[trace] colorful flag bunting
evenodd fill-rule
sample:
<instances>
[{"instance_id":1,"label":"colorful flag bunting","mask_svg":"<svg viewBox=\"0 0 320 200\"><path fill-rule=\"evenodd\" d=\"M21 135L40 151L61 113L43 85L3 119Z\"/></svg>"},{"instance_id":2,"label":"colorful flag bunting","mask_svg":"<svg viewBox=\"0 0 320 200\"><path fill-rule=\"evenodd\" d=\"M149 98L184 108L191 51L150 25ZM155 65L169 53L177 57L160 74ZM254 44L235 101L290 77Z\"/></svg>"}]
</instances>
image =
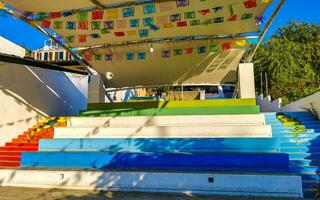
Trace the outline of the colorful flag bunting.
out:
<instances>
[{"instance_id":1,"label":"colorful flag bunting","mask_svg":"<svg viewBox=\"0 0 320 200\"><path fill-rule=\"evenodd\" d=\"M184 15L184 19L195 19L196 15L195 16L195 11L190 11L192 12L185 12Z\"/></svg>"},{"instance_id":2,"label":"colorful flag bunting","mask_svg":"<svg viewBox=\"0 0 320 200\"><path fill-rule=\"evenodd\" d=\"M59 12L53 12L49 14L49 18L54 19L59 18L63 15Z\"/></svg>"},{"instance_id":3,"label":"colorful flag bunting","mask_svg":"<svg viewBox=\"0 0 320 200\"><path fill-rule=\"evenodd\" d=\"M173 55L176 56L181 56L183 54L183 50L181 49L176 49L173 51Z\"/></svg>"},{"instance_id":4,"label":"colorful flag bunting","mask_svg":"<svg viewBox=\"0 0 320 200\"><path fill-rule=\"evenodd\" d=\"M106 54L105 57L105 61L112 61L113 57L113 55L111 54Z\"/></svg>"},{"instance_id":5,"label":"colorful flag bunting","mask_svg":"<svg viewBox=\"0 0 320 200\"><path fill-rule=\"evenodd\" d=\"M164 50L164 52L163 50L161 54L163 58L168 58L172 55L170 55L170 51L168 50Z\"/></svg>"},{"instance_id":6,"label":"colorful flag bunting","mask_svg":"<svg viewBox=\"0 0 320 200\"><path fill-rule=\"evenodd\" d=\"M228 21L236 21L237 19L237 15L232 15L234 16L229 17Z\"/></svg>"},{"instance_id":7,"label":"colorful flag bunting","mask_svg":"<svg viewBox=\"0 0 320 200\"><path fill-rule=\"evenodd\" d=\"M117 9L109 9L107 10L106 11L107 15L107 19L110 20L117 20L119 17L119 10Z\"/></svg>"},{"instance_id":8,"label":"colorful flag bunting","mask_svg":"<svg viewBox=\"0 0 320 200\"><path fill-rule=\"evenodd\" d=\"M153 24L150 24L149 26L151 30L156 31L157 31L161 28L160 27Z\"/></svg>"},{"instance_id":9,"label":"colorful flag bunting","mask_svg":"<svg viewBox=\"0 0 320 200\"><path fill-rule=\"evenodd\" d=\"M78 13L78 21L88 21L88 12L84 11L82 11Z\"/></svg>"},{"instance_id":10,"label":"colorful flag bunting","mask_svg":"<svg viewBox=\"0 0 320 200\"><path fill-rule=\"evenodd\" d=\"M216 7L212 8L212 9L214 13L218 13L219 11L223 10L224 6L218 6L220 7Z\"/></svg>"},{"instance_id":11,"label":"colorful flag bunting","mask_svg":"<svg viewBox=\"0 0 320 200\"><path fill-rule=\"evenodd\" d=\"M142 52L138 53L138 59L141 60L145 60L146 58L146 53L145 52Z\"/></svg>"},{"instance_id":12,"label":"colorful flag bunting","mask_svg":"<svg viewBox=\"0 0 320 200\"><path fill-rule=\"evenodd\" d=\"M197 48L198 52L198 54L202 54L206 53L207 49L207 47L206 46L202 46Z\"/></svg>"},{"instance_id":13,"label":"colorful flag bunting","mask_svg":"<svg viewBox=\"0 0 320 200\"><path fill-rule=\"evenodd\" d=\"M248 1L244 1L244 4L245 8L253 8L257 7L257 3L256 0L246 0Z\"/></svg>"},{"instance_id":14,"label":"colorful flag bunting","mask_svg":"<svg viewBox=\"0 0 320 200\"><path fill-rule=\"evenodd\" d=\"M222 44L222 49L224 50L228 50L232 48L232 46L231 42L226 43Z\"/></svg>"},{"instance_id":15,"label":"colorful flag bunting","mask_svg":"<svg viewBox=\"0 0 320 200\"><path fill-rule=\"evenodd\" d=\"M79 43L83 43L87 42L87 35L78 35L78 41Z\"/></svg>"},{"instance_id":16,"label":"colorful flag bunting","mask_svg":"<svg viewBox=\"0 0 320 200\"><path fill-rule=\"evenodd\" d=\"M50 28L51 22L47 20L43 20L45 21L42 21L41 26L43 28Z\"/></svg>"},{"instance_id":17,"label":"colorful flag bunting","mask_svg":"<svg viewBox=\"0 0 320 200\"><path fill-rule=\"evenodd\" d=\"M177 27L186 27L187 25L187 21L180 21L182 22L177 22Z\"/></svg>"},{"instance_id":18,"label":"colorful flag bunting","mask_svg":"<svg viewBox=\"0 0 320 200\"><path fill-rule=\"evenodd\" d=\"M198 13L200 13L202 15L206 15L210 13L210 9L202 9L204 10L199 10Z\"/></svg>"},{"instance_id":19,"label":"colorful flag bunting","mask_svg":"<svg viewBox=\"0 0 320 200\"><path fill-rule=\"evenodd\" d=\"M149 35L149 31L146 29L142 30L139 30L139 36L142 38L148 37Z\"/></svg>"},{"instance_id":20,"label":"colorful flag bunting","mask_svg":"<svg viewBox=\"0 0 320 200\"><path fill-rule=\"evenodd\" d=\"M135 30L129 30L131 31L127 31L127 35L130 36L136 36L137 35L137 31Z\"/></svg>"},{"instance_id":21,"label":"colorful flag bunting","mask_svg":"<svg viewBox=\"0 0 320 200\"><path fill-rule=\"evenodd\" d=\"M117 37L121 37L125 36L125 33L121 31L122 32L114 32L114 35Z\"/></svg>"},{"instance_id":22,"label":"colorful flag bunting","mask_svg":"<svg viewBox=\"0 0 320 200\"><path fill-rule=\"evenodd\" d=\"M127 60L134 60L135 55L132 53L127 53L126 56Z\"/></svg>"},{"instance_id":23,"label":"colorful flag bunting","mask_svg":"<svg viewBox=\"0 0 320 200\"><path fill-rule=\"evenodd\" d=\"M76 22L74 21L67 21L66 24L66 29L71 30L75 30L76 28Z\"/></svg>"},{"instance_id":24,"label":"colorful flag bunting","mask_svg":"<svg viewBox=\"0 0 320 200\"><path fill-rule=\"evenodd\" d=\"M65 39L66 43L74 43L75 37L73 36L66 36Z\"/></svg>"},{"instance_id":25,"label":"colorful flag bunting","mask_svg":"<svg viewBox=\"0 0 320 200\"><path fill-rule=\"evenodd\" d=\"M224 21L224 17L216 17L218 18L213 18L213 23L223 23Z\"/></svg>"},{"instance_id":26,"label":"colorful flag bunting","mask_svg":"<svg viewBox=\"0 0 320 200\"><path fill-rule=\"evenodd\" d=\"M193 48L186 48L185 51L186 54L192 54L193 52Z\"/></svg>"},{"instance_id":27,"label":"colorful flag bunting","mask_svg":"<svg viewBox=\"0 0 320 200\"><path fill-rule=\"evenodd\" d=\"M146 26L150 26L150 24L154 24L154 22L153 17L146 17L148 18L143 18L143 25Z\"/></svg>"},{"instance_id":28,"label":"colorful flag bunting","mask_svg":"<svg viewBox=\"0 0 320 200\"><path fill-rule=\"evenodd\" d=\"M111 30L115 29L114 28L114 21L105 21L104 24L104 29Z\"/></svg>"},{"instance_id":29,"label":"colorful flag bunting","mask_svg":"<svg viewBox=\"0 0 320 200\"><path fill-rule=\"evenodd\" d=\"M104 11L100 10L98 11L93 11L92 14L92 20L102 20L103 19Z\"/></svg>"},{"instance_id":30,"label":"colorful flag bunting","mask_svg":"<svg viewBox=\"0 0 320 200\"><path fill-rule=\"evenodd\" d=\"M150 4L143 6L144 15L151 14L155 13L156 11L156 9L155 4Z\"/></svg>"},{"instance_id":31,"label":"colorful flag bunting","mask_svg":"<svg viewBox=\"0 0 320 200\"><path fill-rule=\"evenodd\" d=\"M117 29L126 29L127 27L127 20L119 20L115 23L117 24Z\"/></svg>"},{"instance_id":32,"label":"colorful flag bunting","mask_svg":"<svg viewBox=\"0 0 320 200\"><path fill-rule=\"evenodd\" d=\"M253 18L253 13L244 13L246 14L242 14L241 19L242 20L250 19Z\"/></svg>"},{"instance_id":33,"label":"colorful flag bunting","mask_svg":"<svg viewBox=\"0 0 320 200\"><path fill-rule=\"evenodd\" d=\"M161 12L171 11L172 9L172 2L170 1L163 1L165 2L161 2L160 1L159 6Z\"/></svg>"},{"instance_id":34,"label":"colorful flag bunting","mask_svg":"<svg viewBox=\"0 0 320 200\"><path fill-rule=\"evenodd\" d=\"M91 29L94 30L100 30L101 28L101 22L99 21L91 21Z\"/></svg>"},{"instance_id":35,"label":"colorful flag bunting","mask_svg":"<svg viewBox=\"0 0 320 200\"><path fill-rule=\"evenodd\" d=\"M190 22L189 20L190 26L200 25L201 23L201 21L199 20L191 20Z\"/></svg>"},{"instance_id":36,"label":"colorful flag bunting","mask_svg":"<svg viewBox=\"0 0 320 200\"><path fill-rule=\"evenodd\" d=\"M72 14L74 13L70 11L66 11L62 13L63 17L66 17L74 15Z\"/></svg>"},{"instance_id":37,"label":"colorful flag bunting","mask_svg":"<svg viewBox=\"0 0 320 200\"><path fill-rule=\"evenodd\" d=\"M102 34L106 34L110 33L110 30L106 29L101 29L100 32Z\"/></svg>"},{"instance_id":38,"label":"colorful flag bunting","mask_svg":"<svg viewBox=\"0 0 320 200\"><path fill-rule=\"evenodd\" d=\"M92 55L88 54L86 55L84 55L84 59L87 61L92 61Z\"/></svg>"},{"instance_id":39,"label":"colorful flag bunting","mask_svg":"<svg viewBox=\"0 0 320 200\"><path fill-rule=\"evenodd\" d=\"M189 0L176 0L176 4L178 8L180 7L184 7L189 5Z\"/></svg>"},{"instance_id":40,"label":"colorful flag bunting","mask_svg":"<svg viewBox=\"0 0 320 200\"><path fill-rule=\"evenodd\" d=\"M181 14L172 14L174 15L170 15L170 21L173 22L181 21Z\"/></svg>"},{"instance_id":41,"label":"colorful flag bunting","mask_svg":"<svg viewBox=\"0 0 320 200\"><path fill-rule=\"evenodd\" d=\"M81 30L88 30L88 22L86 21L81 21L79 22L78 23L78 29Z\"/></svg>"},{"instance_id":42,"label":"colorful flag bunting","mask_svg":"<svg viewBox=\"0 0 320 200\"><path fill-rule=\"evenodd\" d=\"M214 44L210 46L210 50L211 52L215 52L219 51L219 45L215 44Z\"/></svg>"},{"instance_id":43,"label":"colorful flag bunting","mask_svg":"<svg viewBox=\"0 0 320 200\"><path fill-rule=\"evenodd\" d=\"M62 29L63 27L63 22L61 21L55 21L54 24L54 29Z\"/></svg>"},{"instance_id":44,"label":"colorful flag bunting","mask_svg":"<svg viewBox=\"0 0 320 200\"><path fill-rule=\"evenodd\" d=\"M101 38L99 34L93 33L95 34L90 34L91 38L96 39Z\"/></svg>"},{"instance_id":45,"label":"colorful flag bunting","mask_svg":"<svg viewBox=\"0 0 320 200\"><path fill-rule=\"evenodd\" d=\"M139 27L139 19L131 19L130 22L130 27L133 28Z\"/></svg>"},{"instance_id":46,"label":"colorful flag bunting","mask_svg":"<svg viewBox=\"0 0 320 200\"><path fill-rule=\"evenodd\" d=\"M103 60L102 59L102 55L101 54L98 54L94 55L94 60L99 61Z\"/></svg>"},{"instance_id":47,"label":"colorful flag bunting","mask_svg":"<svg viewBox=\"0 0 320 200\"><path fill-rule=\"evenodd\" d=\"M246 40L242 39L244 40L236 40L235 43L236 45L241 47L245 47L247 44Z\"/></svg>"},{"instance_id":48,"label":"colorful flag bunting","mask_svg":"<svg viewBox=\"0 0 320 200\"><path fill-rule=\"evenodd\" d=\"M123 8L123 18L133 17L135 14L135 8L133 7L129 7L127 8Z\"/></svg>"}]
</instances>

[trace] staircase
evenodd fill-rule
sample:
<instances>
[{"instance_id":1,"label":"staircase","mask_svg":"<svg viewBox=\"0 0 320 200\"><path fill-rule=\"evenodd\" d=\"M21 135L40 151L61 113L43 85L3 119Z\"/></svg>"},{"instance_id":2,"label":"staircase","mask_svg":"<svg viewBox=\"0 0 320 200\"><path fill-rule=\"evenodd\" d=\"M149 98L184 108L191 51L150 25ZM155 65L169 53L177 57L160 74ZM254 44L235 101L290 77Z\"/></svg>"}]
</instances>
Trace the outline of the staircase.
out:
<instances>
[{"instance_id":1,"label":"staircase","mask_svg":"<svg viewBox=\"0 0 320 200\"><path fill-rule=\"evenodd\" d=\"M289 112L285 113L265 113L266 123L272 126L273 134L273 138L280 138L280 152L285 153L289 155L290 163L290 171L302 177L303 185L304 197L315 197L318 191L319 186L320 156L320 121L314 118L312 114L308 112ZM288 122L282 122L278 119L280 114L289 120L283 120ZM300 129L298 131L295 129Z\"/></svg>"},{"instance_id":2,"label":"staircase","mask_svg":"<svg viewBox=\"0 0 320 200\"><path fill-rule=\"evenodd\" d=\"M0 168L15 168L20 167L21 155L22 152L37 152L39 145L39 139L52 139L53 137L55 127L61 127L66 125L66 121L65 118L46 118L41 120L37 124L20 135L16 138L12 139L12 141L6 143L4 147L0 147Z\"/></svg>"},{"instance_id":3,"label":"staircase","mask_svg":"<svg viewBox=\"0 0 320 200\"><path fill-rule=\"evenodd\" d=\"M54 136L50 138L37 140L32 142L39 142L39 152L21 152L21 169L14 171L0 171L1 186L51 187L84 189L151 192L191 192L197 194L210 194L255 196L302 197L301 178L297 172L298 167L292 167L290 154L281 152L283 144L287 142L287 138L282 136L282 132L288 132L287 128L278 123L275 113L268 115L261 114L253 99L233 99L229 100L199 101L137 102L114 104L99 104L89 105L89 110L81 112L81 117L67 117L67 126L54 128ZM272 138L272 131L277 133L277 137ZM268 118L270 125L265 124L265 118ZM15 173L14 179L9 175Z\"/></svg>"}]
</instances>

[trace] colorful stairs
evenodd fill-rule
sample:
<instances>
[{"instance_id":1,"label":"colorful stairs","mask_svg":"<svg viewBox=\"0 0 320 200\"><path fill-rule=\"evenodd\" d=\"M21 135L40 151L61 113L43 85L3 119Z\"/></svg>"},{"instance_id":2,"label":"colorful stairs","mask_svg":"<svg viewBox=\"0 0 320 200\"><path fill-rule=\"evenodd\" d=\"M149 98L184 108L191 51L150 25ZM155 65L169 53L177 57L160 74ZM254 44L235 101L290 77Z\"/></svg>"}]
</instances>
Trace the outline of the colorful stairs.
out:
<instances>
[{"instance_id":1,"label":"colorful stairs","mask_svg":"<svg viewBox=\"0 0 320 200\"><path fill-rule=\"evenodd\" d=\"M11 142L7 142L4 147L0 147L0 168L13 168L20 167L21 156L22 152L37 152L39 145L39 139L52 139L54 134L54 127L61 127L66 126L66 122L65 118L44 118L38 122L38 124L29 129L25 132L12 140Z\"/></svg>"},{"instance_id":2,"label":"colorful stairs","mask_svg":"<svg viewBox=\"0 0 320 200\"><path fill-rule=\"evenodd\" d=\"M22 169L17 173L22 175L12 180L0 171L0 176L5 180L7 187L22 183L31 186L47 185L47 187L62 187L103 189L131 191L174 191L178 192L187 191L197 191L201 194L223 194L298 197L302 197L301 178L297 174L298 167L292 167L290 153L282 151L281 145L288 142L287 127L275 124L265 125L265 118L272 120L275 114L270 116L261 114L253 99L232 100L169 102L135 102L124 104L105 104L89 105L89 110L81 112L81 117L71 117L67 119L67 127L55 128L54 138L48 139L39 139L39 152L23 152L21 160ZM28 172L25 167L32 170L38 176L51 176L50 180L40 179L34 184L23 178ZM167 187L169 179L176 187ZM272 137L271 130L275 133L280 137ZM312 129L303 134L314 133ZM317 126L314 121L312 125Z\"/></svg>"},{"instance_id":3,"label":"colorful stairs","mask_svg":"<svg viewBox=\"0 0 320 200\"><path fill-rule=\"evenodd\" d=\"M314 197L317 195L319 188L319 184L320 178L319 174L320 170L320 121L316 119L311 113L307 112L288 112L284 113L265 113L266 123L272 126L273 132L273 138L279 139L280 151L281 153L285 153L289 155L290 165L290 171L302 177L303 185L302 185L305 197ZM280 114L286 116L294 122L282 122L276 117ZM296 121L300 125L294 125Z\"/></svg>"}]
</instances>

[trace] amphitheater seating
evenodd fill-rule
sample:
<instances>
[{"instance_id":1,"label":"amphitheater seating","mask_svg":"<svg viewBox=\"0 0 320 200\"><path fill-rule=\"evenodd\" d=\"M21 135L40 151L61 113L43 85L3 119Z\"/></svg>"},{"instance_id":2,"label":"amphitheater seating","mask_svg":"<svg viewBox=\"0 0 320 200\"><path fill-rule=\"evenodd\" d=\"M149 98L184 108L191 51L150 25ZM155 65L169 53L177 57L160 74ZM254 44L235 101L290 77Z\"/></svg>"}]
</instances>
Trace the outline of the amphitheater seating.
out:
<instances>
[{"instance_id":1,"label":"amphitheater seating","mask_svg":"<svg viewBox=\"0 0 320 200\"><path fill-rule=\"evenodd\" d=\"M222 185L220 191L230 191L226 194L239 194L240 186L234 182L240 180L243 194L250 195L257 195L256 182L261 181L260 195L271 195L295 197L301 197L301 178L295 175L302 175L304 181L304 187L310 187L315 182L305 181L317 175L317 168L310 166L317 164L318 154L311 154L308 146L317 144L309 140L298 145L289 128L278 122L276 113L266 114L260 114L259 109L251 99L241 100L205 101L191 102L135 102L124 104L101 104L89 105L88 111L82 111L80 117L68 117L66 127L54 128L54 139L40 139L39 152L23 152L21 162L23 168L40 169L39 174L47 172L56 180L58 175L68 176L70 179L63 181L65 185L84 187L79 184L86 179L85 187L105 188L135 191L152 191L151 186L158 191L167 191L165 183L160 181L158 185L151 185L155 182L144 177L155 177L162 176L166 179L175 177L180 180L183 173L187 179L177 187L177 191L185 190L193 179L199 182L188 189L204 194L223 194L209 184L213 177L220 177L221 173L230 182L222 184L223 178L217 183ZM300 134L301 138L316 139L320 134L317 133L318 123L306 113L294 114L313 129L305 130ZM204 174L208 181L204 184L199 180ZM8 185L21 181L20 176L12 182L7 181ZM57 186L57 181L42 181L45 185L47 182ZM137 184L137 188L133 186L128 187L127 183ZM96 177L97 182L92 183L91 176ZM283 180L290 180L291 182L284 184ZM272 181L275 187L266 183ZM84 176L79 181L75 180L80 176ZM87 175L85 170L89 170L91 175ZM305 152L301 154L294 153L297 151ZM55 173L58 168L61 174ZM28 172L20 171L22 175ZM136 177L141 177L137 183ZM47 169L41 173L41 169ZM234 188L239 186L238 191Z\"/></svg>"}]
</instances>

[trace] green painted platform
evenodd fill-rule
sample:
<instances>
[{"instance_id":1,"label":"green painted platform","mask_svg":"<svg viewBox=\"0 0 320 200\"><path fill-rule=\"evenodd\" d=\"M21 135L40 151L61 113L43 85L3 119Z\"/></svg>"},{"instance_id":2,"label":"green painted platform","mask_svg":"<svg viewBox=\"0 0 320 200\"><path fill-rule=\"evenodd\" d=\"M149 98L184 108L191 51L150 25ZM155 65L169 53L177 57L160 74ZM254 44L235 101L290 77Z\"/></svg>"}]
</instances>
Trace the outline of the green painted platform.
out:
<instances>
[{"instance_id":1,"label":"green painted platform","mask_svg":"<svg viewBox=\"0 0 320 200\"><path fill-rule=\"evenodd\" d=\"M117 103L100 103L88 104L88 110L101 110L122 109L138 109L161 108L190 108L213 107L226 107L233 106L231 107L245 106L256 106L256 100L254 99L224 99L220 100L204 100L182 101L153 101L139 102Z\"/></svg>"},{"instance_id":2,"label":"green painted platform","mask_svg":"<svg viewBox=\"0 0 320 200\"><path fill-rule=\"evenodd\" d=\"M183 115L223 115L246 114L259 114L260 110L259 106L221 106L219 107L198 107L176 108L157 108L135 109L124 109L98 110L94 110L84 111L80 112L80 116L88 117L92 117L121 116L160 116Z\"/></svg>"}]
</instances>

